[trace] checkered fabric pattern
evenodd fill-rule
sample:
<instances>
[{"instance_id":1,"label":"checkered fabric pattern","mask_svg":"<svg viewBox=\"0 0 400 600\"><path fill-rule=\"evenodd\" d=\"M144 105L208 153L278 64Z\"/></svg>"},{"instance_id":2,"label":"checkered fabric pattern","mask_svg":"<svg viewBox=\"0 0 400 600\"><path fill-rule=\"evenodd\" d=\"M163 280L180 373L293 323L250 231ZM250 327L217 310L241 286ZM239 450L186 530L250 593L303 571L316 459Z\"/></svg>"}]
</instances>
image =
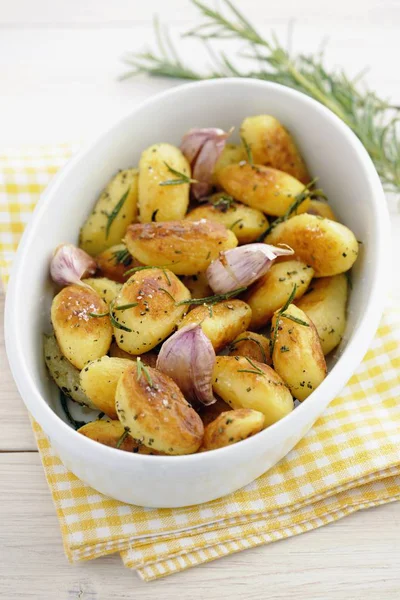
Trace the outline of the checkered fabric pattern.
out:
<instances>
[{"instance_id":1,"label":"checkered fabric pattern","mask_svg":"<svg viewBox=\"0 0 400 600\"><path fill-rule=\"evenodd\" d=\"M362 363L345 388L302 441L273 469L253 483L229 496L204 505L180 509L149 509L127 505L103 496L69 473L54 452L49 441L36 422L33 426L46 476L59 518L66 555L73 562L90 559L119 551L125 566L138 572L143 579L151 580L252 547L306 532L339 519L355 511L398 500L400 496L400 312L390 309L385 313L375 338ZM36 149L22 154L11 151L0 157L0 262L3 281L7 281L10 265L21 234L40 193L53 175L75 149L69 145L50 149Z\"/></svg>"}]
</instances>

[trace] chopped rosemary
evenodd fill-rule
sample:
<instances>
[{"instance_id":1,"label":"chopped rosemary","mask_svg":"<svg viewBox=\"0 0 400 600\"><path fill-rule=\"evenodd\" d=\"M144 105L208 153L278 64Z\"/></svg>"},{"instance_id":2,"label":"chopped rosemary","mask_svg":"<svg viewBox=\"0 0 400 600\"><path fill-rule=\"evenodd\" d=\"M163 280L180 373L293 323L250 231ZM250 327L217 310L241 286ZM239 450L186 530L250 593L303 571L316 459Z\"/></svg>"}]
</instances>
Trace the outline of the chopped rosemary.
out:
<instances>
[{"instance_id":1,"label":"chopped rosemary","mask_svg":"<svg viewBox=\"0 0 400 600\"><path fill-rule=\"evenodd\" d=\"M231 343L229 347L231 351L233 351L236 345L243 341L250 341L255 343L258 347L260 351L262 356L263 362L267 363L267 359L265 351L260 341L250 336L245 336L235 340Z\"/></svg>"},{"instance_id":2,"label":"chopped rosemary","mask_svg":"<svg viewBox=\"0 0 400 600\"><path fill-rule=\"evenodd\" d=\"M248 143L244 136L241 136L241 140L244 146L246 152L248 164L249 163L252 167L254 164L252 152L251 146Z\"/></svg>"},{"instance_id":3,"label":"chopped rosemary","mask_svg":"<svg viewBox=\"0 0 400 600\"><path fill-rule=\"evenodd\" d=\"M236 203L233 197L229 195L225 194L222 194L215 200L211 202L212 206L221 212L226 212L230 209L236 210Z\"/></svg>"},{"instance_id":4,"label":"chopped rosemary","mask_svg":"<svg viewBox=\"0 0 400 600\"><path fill-rule=\"evenodd\" d=\"M198 183L197 179L193 179L187 175L178 171L174 169L164 161L164 163L171 173L177 177L176 179L172 179L164 181L159 183L159 186L166 186L186 184L194 183Z\"/></svg>"},{"instance_id":5,"label":"chopped rosemary","mask_svg":"<svg viewBox=\"0 0 400 600\"><path fill-rule=\"evenodd\" d=\"M133 259L129 252L126 248L123 249L114 251L113 254L115 264L121 264L126 267L130 265L131 264Z\"/></svg>"},{"instance_id":6,"label":"chopped rosemary","mask_svg":"<svg viewBox=\"0 0 400 600\"><path fill-rule=\"evenodd\" d=\"M121 445L122 445L126 438L129 434L127 430L125 430L118 440L116 444L116 448L119 449L120 449Z\"/></svg>"},{"instance_id":7,"label":"chopped rosemary","mask_svg":"<svg viewBox=\"0 0 400 600\"><path fill-rule=\"evenodd\" d=\"M107 240L110 230L111 226L121 209L125 201L128 196L130 189L129 187L128 189L122 196L110 214L107 215L106 234L106 238Z\"/></svg>"},{"instance_id":8,"label":"chopped rosemary","mask_svg":"<svg viewBox=\"0 0 400 600\"><path fill-rule=\"evenodd\" d=\"M61 389L60 391L60 403L63 410L67 419L74 429L77 430L81 427L82 427L87 424L86 423L85 421L79 421L74 419L71 414L69 410L68 404L69 398Z\"/></svg>"},{"instance_id":9,"label":"chopped rosemary","mask_svg":"<svg viewBox=\"0 0 400 600\"><path fill-rule=\"evenodd\" d=\"M138 306L138 303L136 302L127 304L123 305L115 306L114 305L113 310L118 311L122 311Z\"/></svg>"},{"instance_id":10,"label":"chopped rosemary","mask_svg":"<svg viewBox=\"0 0 400 600\"><path fill-rule=\"evenodd\" d=\"M245 291L248 287L241 287L230 292L223 294L217 294L212 296L201 298L192 298L187 300L183 300L176 303L178 306L188 304L188 305L193 304L199 305L204 304L215 304L221 301L226 300L232 298Z\"/></svg>"},{"instance_id":11,"label":"chopped rosemary","mask_svg":"<svg viewBox=\"0 0 400 600\"><path fill-rule=\"evenodd\" d=\"M139 356L136 361L137 371L137 381L139 381L143 373L150 387L153 387L153 382L147 366L145 365L144 364L140 358Z\"/></svg>"}]
</instances>

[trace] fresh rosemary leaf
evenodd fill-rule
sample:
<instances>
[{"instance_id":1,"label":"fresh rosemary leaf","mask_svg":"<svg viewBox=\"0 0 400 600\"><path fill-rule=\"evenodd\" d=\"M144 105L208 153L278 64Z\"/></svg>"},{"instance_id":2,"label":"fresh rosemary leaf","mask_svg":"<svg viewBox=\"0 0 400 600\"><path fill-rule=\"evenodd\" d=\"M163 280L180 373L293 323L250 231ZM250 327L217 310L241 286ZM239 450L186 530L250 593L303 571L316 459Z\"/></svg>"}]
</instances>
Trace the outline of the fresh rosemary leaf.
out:
<instances>
[{"instance_id":1,"label":"fresh rosemary leaf","mask_svg":"<svg viewBox=\"0 0 400 600\"><path fill-rule=\"evenodd\" d=\"M88 313L88 317L89 316L93 318L99 318L107 316L109 316L110 313L108 312L104 312L106 313Z\"/></svg>"},{"instance_id":2,"label":"fresh rosemary leaf","mask_svg":"<svg viewBox=\"0 0 400 600\"><path fill-rule=\"evenodd\" d=\"M235 340L231 343L229 347L230 351L234 351L236 345L243 341L250 341L255 343L258 347L260 351L262 356L263 362L267 363L267 359L265 351L260 341L250 336L245 336Z\"/></svg>"},{"instance_id":3,"label":"fresh rosemary leaf","mask_svg":"<svg viewBox=\"0 0 400 600\"><path fill-rule=\"evenodd\" d=\"M113 222L119 213L125 201L128 196L130 189L129 187L128 190L124 193L119 201L114 208L111 213L107 215L106 234L106 238L107 240L110 230L111 226Z\"/></svg>"},{"instance_id":4,"label":"fresh rosemary leaf","mask_svg":"<svg viewBox=\"0 0 400 600\"><path fill-rule=\"evenodd\" d=\"M122 311L138 306L138 304L136 301L135 303L131 303L123 305L115 306L114 305L113 310L118 311Z\"/></svg>"},{"instance_id":5,"label":"fresh rosemary leaf","mask_svg":"<svg viewBox=\"0 0 400 600\"><path fill-rule=\"evenodd\" d=\"M228 228L233 231L234 227L238 224L244 220L240 218L241 219L238 219Z\"/></svg>"},{"instance_id":6,"label":"fresh rosemary leaf","mask_svg":"<svg viewBox=\"0 0 400 600\"><path fill-rule=\"evenodd\" d=\"M151 266L141 265L143 266L138 266L128 270L128 271L125 272L125 275L130 275L140 271L145 270L157 268L158 267Z\"/></svg>"},{"instance_id":7,"label":"fresh rosemary leaf","mask_svg":"<svg viewBox=\"0 0 400 600\"><path fill-rule=\"evenodd\" d=\"M279 314L281 314L286 311L289 306L292 302L295 297L295 296L297 289L297 285L295 284L294 283L293 288L288 298L283 307L279 310Z\"/></svg>"},{"instance_id":8,"label":"fresh rosemary leaf","mask_svg":"<svg viewBox=\"0 0 400 600\"><path fill-rule=\"evenodd\" d=\"M113 254L115 264L124 264L122 265L126 267L129 266L132 262L132 257L127 249L126 248L124 249L115 251Z\"/></svg>"},{"instance_id":9,"label":"fresh rosemary leaf","mask_svg":"<svg viewBox=\"0 0 400 600\"><path fill-rule=\"evenodd\" d=\"M212 296L201 298L192 298L187 300L183 300L176 303L177 306L182 305L188 305L193 304L197 305L208 304L214 304L218 302L232 298L245 291L248 287L242 287L227 293L223 294L217 294Z\"/></svg>"},{"instance_id":10,"label":"fresh rosemary leaf","mask_svg":"<svg viewBox=\"0 0 400 600\"><path fill-rule=\"evenodd\" d=\"M129 328L122 324L115 318L114 313L114 302L110 302L110 318L112 326L118 329L128 332L132 332L132 329Z\"/></svg>"},{"instance_id":11,"label":"fresh rosemary leaf","mask_svg":"<svg viewBox=\"0 0 400 600\"><path fill-rule=\"evenodd\" d=\"M232 196L223 194L224 195L219 196L219 198L214 201L212 201L212 205L221 212L226 212L230 209L232 208L236 211L235 201L233 197Z\"/></svg>"},{"instance_id":12,"label":"fresh rosemary leaf","mask_svg":"<svg viewBox=\"0 0 400 600\"><path fill-rule=\"evenodd\" d=\"M159 209L157 209L153 211L151 217L151 222L155 222L156 220L157 213L159 212Z\"/></svg>"},{"instance_id":13,"label":"fresh rosemary leaf","mask_svg":"<svg viewBox=\"0 0 400 600\"><path fill-rule=\"evenodd\" d=\"M194 183L198 183L197 179L193 179L187 175L178 171L174 169L164 161L164 163L167 167L170 172L178 178L164 181L159 183L159 186L164 186L177 185Z\"/></svg>"},{"instance_id":14,"label":"fresh rosemary leaf","mask_svg":"<svg viewBox=\"0 0 400 600\"><path fill-rule=\"evenodd\" d=\"M87 423L84 421L79 421L74 419L71 414L68 406L69 398L61 389L60 391L60 395L59 397L61 406L67 418L67 419L74 429L77 430L81 427L85 425Z\"/></svg>"},{"instance_id":15,"label":"fresh rosemary leaf","mask_svg":"<svg viewBox=\"0 0 400 600\"><path fill-rule=\"evenodd\" d=\"M251 146L248 143L244 136L241 136L241 140L244 146L246 152L247 158L247 160L250 165L254 165L253 157L252 152Z\"/></svg>"},{"instance_id":16,"label":"fresh rosemary leaf","mask_svg":"<svg viewBox=\"0 0 400 600\"><path fill-rule=\"evenodd\" d=\"M142 361L139 356L136 361L137 371L137 380L139 381L143 373L150 387L153 387L153 384L151 376L148 370L148 368Z\"/></svg>"},{"instance_id":17,"label":"fresh rosemary leaf","mask_svg":"<svg viewBox=\"0 0 400 600\"><path fill-rule=\"evenodd\" d=\"M129 434L127 430L125 430L118 440L116 444L116 448L119 449Z\"/></svg>"},{"instance_id":18,"label":"fresh rosemary leaf","mask_svg":"<svg viewBox=\"0 0 400 600\"><path fill-rule=\"evenodd\" d=\"M303 326L309 327L309 324L306 322L292 315L290 315L284 312L282 312L280 316L288 319L294 322Z\"/></svg>"}]
</instances>

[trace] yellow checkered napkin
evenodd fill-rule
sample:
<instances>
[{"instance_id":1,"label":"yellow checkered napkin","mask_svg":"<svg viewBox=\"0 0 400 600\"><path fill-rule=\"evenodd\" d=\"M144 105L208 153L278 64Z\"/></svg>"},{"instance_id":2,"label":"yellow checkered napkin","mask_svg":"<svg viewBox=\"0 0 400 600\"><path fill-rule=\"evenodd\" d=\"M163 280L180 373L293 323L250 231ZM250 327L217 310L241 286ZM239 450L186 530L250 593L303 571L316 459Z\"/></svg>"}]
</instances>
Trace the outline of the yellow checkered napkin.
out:
<instances>
[{"instance_id":1,"label":"yellow checkered napkin","mask_svg":"<svg viewBox=\"0 0 400 600\"><path fill-rule=\"evenodd\" d=\"M40 454L60 522L65 551L71 562L80 561L119 551L126 567L136 570L143 579L151 580L245 549L308 531L334 521L358 510L397 500L400 494L400 313L390 309L384 316L375 338L361 365L340 396L335 400L309 433L276 467L245 488L225 498L203 505L180 509L148 509L127 505L103 496L69 473L55 454L46 436L37 424L33 424ZM62 146L52 149L37 149L24 153L10 152L0 158L0 259L3 281L7 281L10 264L24 226L39 195L52 176L73 151L73 147Z\"/></svg>"}]
</instances>

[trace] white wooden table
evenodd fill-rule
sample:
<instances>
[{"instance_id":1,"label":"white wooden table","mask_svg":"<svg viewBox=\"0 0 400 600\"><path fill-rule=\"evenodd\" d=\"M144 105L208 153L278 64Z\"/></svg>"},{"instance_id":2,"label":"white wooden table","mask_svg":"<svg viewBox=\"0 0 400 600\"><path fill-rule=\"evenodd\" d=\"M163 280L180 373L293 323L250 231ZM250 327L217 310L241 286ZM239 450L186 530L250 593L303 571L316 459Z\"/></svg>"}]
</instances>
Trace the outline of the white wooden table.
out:
<instances>
[{"instance_id":1,"label":"white wooden table","mask_svg":"<svg viewBox=\"0 0 400 600\"><path fill-rule=\"evenodd\" d=\"M234 599L331 600L394 600L400 598L400 505L394 504L359 513L311 533L238 554L157 582L145 584L123 567L117 555L71 568L64 557L58 524L34 442L27 415L8 370L1 328L0 339L0 593L1 599L80 600L164 599L215 600L226 596ZM168 81L140 79L119 83L115 79L122 70L119 58L126 50L140 48L152 39L151 20L153 10L170 22L174 31L193 25L197 13L187 0L154 0L150 3L132 0L12 0L0 0L0 154L6 147L85 140L96 134L148 96L172 84ZM316 0L288 0L267 3L263 0L239 0L238 4L265 33L271 28L285 37L289 21L294 19L295 29L292 44L298 51L312 51L328 36L327 58L331 65L342 65L351 75L368 64L373 69L367 79L380 93L400 104L400 80L394 58L399 51L400 0L338 0L330 4ZM399 255L400 216L392 212L394 252ZM198 54L193 49L193 62L199 62ZM398 282L394 297L400 298Z\"/></svg>"}]
</instances>

